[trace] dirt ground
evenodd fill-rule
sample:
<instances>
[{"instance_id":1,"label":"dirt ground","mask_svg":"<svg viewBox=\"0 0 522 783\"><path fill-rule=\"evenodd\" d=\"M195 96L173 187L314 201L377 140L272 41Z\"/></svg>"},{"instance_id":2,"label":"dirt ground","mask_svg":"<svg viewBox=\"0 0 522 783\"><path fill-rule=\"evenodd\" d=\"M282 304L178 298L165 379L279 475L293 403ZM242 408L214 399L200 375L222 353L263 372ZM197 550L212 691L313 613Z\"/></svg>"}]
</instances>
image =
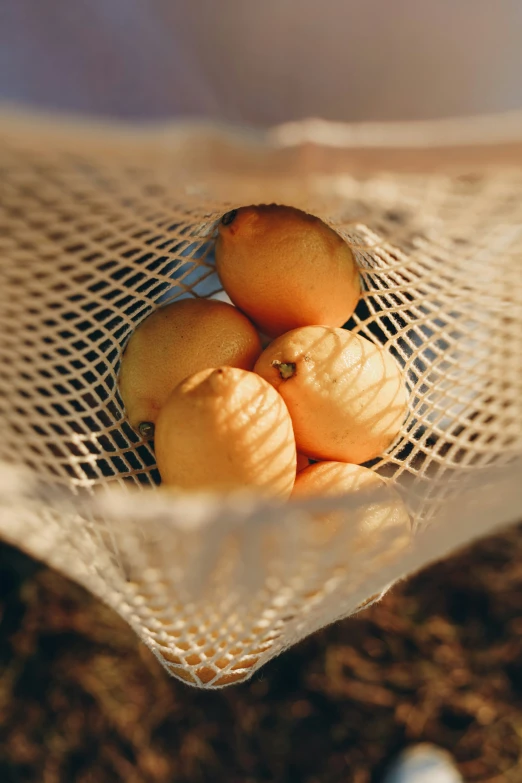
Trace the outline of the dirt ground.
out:
<instances>
[{"instance_id":1,"label":"dirt ground","mask_svg":"<svg viewBox=\"0 0 522 783\"><path fill-rule=\"evenodd\" d=\"M6 783L199 783L205 781L236 783L378 783L386 763L406 744L428 740L448 748L455 756L466 781L522 781L522 529L515 528L399 585L380 603L355 618L334 624L270 663L248 683L218 692L200 692L168 678L154 658L117 616L77 586L7 546L0 547L0 782Z\"/></svg>"}]
</instances>

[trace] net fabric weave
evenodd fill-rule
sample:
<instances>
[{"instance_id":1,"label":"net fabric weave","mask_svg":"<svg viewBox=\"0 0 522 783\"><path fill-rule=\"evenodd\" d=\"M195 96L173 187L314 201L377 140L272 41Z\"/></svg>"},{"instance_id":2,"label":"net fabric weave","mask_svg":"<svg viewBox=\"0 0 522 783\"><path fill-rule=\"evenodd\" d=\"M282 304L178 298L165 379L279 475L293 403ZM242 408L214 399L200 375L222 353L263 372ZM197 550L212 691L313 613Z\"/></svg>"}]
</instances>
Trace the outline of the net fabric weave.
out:
<instances>
[{"instance_id":1,"label":"net fabric weave","mask_svg":"<svg viewBox=\"0 0 522 783\"><path fill-rule=\"evenodd\" d=\"M522 447L522 157L519 135L509 139L488 136L481 147L476 126L468 125L469 145L420 149L418 134L375 138L375 129L352 131L322 126L283 128L262 137L209 128L177 127L159 130L93 128L4 115L0 120L0 386L1 534L80 582L112 605L135 629L172 674L192 684L217 687L244 679L270 658L313 631L370 603L398 578L522 512L522 494L518 488ZM409 414L398 440L372 468L395 481L407 502L413 525L413 543L394 531L393 519L378 539L356 543L349 522L379 499L359 496L280 506L247 498L224 501L203 497L169 500L154 490L158 481L153 449L127 423L116 383L122 351L135 326L158 306L183 296L223 297L212 259L216 222L224 212L248 203L285 203L318 215L348 240L355 255L366 291L348 327L386 346L403 368L410 394ZM338 508L348 521L331 539L316 539L318 511Z\"/></svg>"}]
</instances>

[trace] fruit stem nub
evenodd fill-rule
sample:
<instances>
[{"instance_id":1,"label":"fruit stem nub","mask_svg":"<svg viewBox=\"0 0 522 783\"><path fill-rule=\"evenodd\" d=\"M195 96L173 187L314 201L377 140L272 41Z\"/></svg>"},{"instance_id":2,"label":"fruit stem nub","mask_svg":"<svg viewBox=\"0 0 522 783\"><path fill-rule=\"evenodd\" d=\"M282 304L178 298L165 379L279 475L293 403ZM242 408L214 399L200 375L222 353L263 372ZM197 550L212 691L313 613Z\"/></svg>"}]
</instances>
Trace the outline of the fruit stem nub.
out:
<instances>
[{"instance_id":1,"label":"fruit stem nub","mask_svg":"<svg viewBox=\"0 0 522 783\"><path fill-rule=\"evenodd\" d=\"M230 225L234 220L237 215L238 210L234 209L224 214L221 220L222 224L226 226Z\"/></svg>"},{"instance_id":2,"label":"fruit stem nub","mask_svg":"<svg viewBox=\"0 0 522 783\"><path fill-rule=\"evenodd\" d=\"M296 364L293 362L281 362L278 360L274 360L271 365L276 368L279 372L280 376L283 380L287 380L294 376L296 371Z\"/></svg>"},{"instance_id":3,"label":"fruit stem nub","mask_svg":"<svg viewBox=\"0 0 522 783\"><path fill-rule=\"evenodd\" d=\"M154 435L155 427L153 422L144 421L139 424L138 429L143 439L151 439Z\"/></svg>"}]
</instances>

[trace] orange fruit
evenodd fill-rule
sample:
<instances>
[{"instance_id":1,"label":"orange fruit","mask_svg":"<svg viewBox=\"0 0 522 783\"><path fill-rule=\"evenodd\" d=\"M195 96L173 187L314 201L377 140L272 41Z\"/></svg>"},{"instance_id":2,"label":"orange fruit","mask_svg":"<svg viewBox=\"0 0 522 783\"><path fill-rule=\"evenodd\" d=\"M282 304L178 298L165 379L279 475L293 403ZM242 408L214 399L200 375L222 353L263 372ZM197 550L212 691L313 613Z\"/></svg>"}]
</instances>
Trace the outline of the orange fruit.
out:
<instances>
[{"instance_id":1,"label":"orange fruit","mask_svg":"<svg viewBox=\"0 0 522 783\"><path fill-rule=\"evenodd\" d=\"M189 377L176 387L161 410L156 423L155 449L158 467L164 485L192 491L199 490L225 492L247 488L287 499L292 489L296 473L296 450L291 420L284 402L271 385L255 374L238 368L222 367L217 369L207 369Z\"/></svg>"},{"instance_id":2,"label":"orange fruit","mask_svg":"<svg viewBox=\"0 0 522 783\"><path fill-rule=\"evenodd\" d=\"M270 336L277 336L296 327L318 323L341 327L348 319L356 307L360 293L359 273L351 250L341 237L318 218L291 207L274 205L242 207L225 215L220 224L215 253L217 271L223 285L231 300L255 322L262 332Z\"/></svg>"},{"instance_id":3,"label":"orange fruit","mask_svg":"<svg viewBox=\"0 0 522 783\"><path fill-rule=\"evenodd\" d=\"M186 377L206 368L228 365L251 370L261 351L260 339L252 323L236 308L220 301L199 299L184 299L159 308L140 324L130 338L122 359L119 380L120 391L130 423L145 436L151 436L159 411L166 401L171 391Z\"/></svg>"},{"instance_id":4,"label":"orange fruit","mask_svg":"<svg viewBox=\"0 0 522 783\"><path fill-rule=\"evenodd\" d=\"M309 326L291 331L273 341L263 352L256 363L254 370L275 387L284 399L291 415L298 449L313 458L361 463L382 454L399 434L407 410L407 394L401 371L392 356L379 346L360 336L342 329L323 326Z\"/></svg>"},{"instance_id":5,"label":"orange fruit","mask_svg":"<svg viewBox=\"0 0 522 783\"><path fill-rule=\"evenodd\" d=\"M405 505L397 491L384 479L371 470L358 465L336 462L320 462L311 465L297 475L291 499L322 496L326 497L348 495L353 497L353 493L380 490L380 494L374 501L370 498L361 509L348 509L344 511L331 511L313 515L321 527L316 531L321 542L327 543L343 525L352 523L357 528L351 541L354 551L361 549L374 541L376 535L385 531L395 531L394 542L401 545L409 543L411 528L409 515Z\"/></svg>"},{"instance_id":6,"label":"orange fruit","mask_svg":"<svg viewBox=\"0 0 522 783\"><path fill-rule=\"evenodd\" d=\"M309 466L310 464L309 458L305 455L299 452L297 454L297 459L296 468L297 472L299 472Z\"/></svg>"}]
</instances>

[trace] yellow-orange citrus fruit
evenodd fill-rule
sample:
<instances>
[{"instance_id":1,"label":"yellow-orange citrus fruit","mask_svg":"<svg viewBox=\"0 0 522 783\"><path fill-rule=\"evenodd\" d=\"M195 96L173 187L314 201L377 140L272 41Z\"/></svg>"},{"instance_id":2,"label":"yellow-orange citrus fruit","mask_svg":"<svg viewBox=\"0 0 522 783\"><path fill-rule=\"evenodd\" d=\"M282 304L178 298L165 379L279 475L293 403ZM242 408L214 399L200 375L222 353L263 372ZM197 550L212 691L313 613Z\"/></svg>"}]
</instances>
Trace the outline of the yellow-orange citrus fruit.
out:
<instances>
[{"instance_id":1,"label":"yellow-orange citrus fruit","mask_svg":"<svg viewBox=\"0 0 522 783\"><path fill-rule=\"evenodd\" d=\"M318 462L298 473L291 498L299 499L309 497L327 497L347 495L353 497L353 493L368 492L369 498L360 509L341 511L335 510L313 515L321 527L317 531L317 538L325 544L332 538L342 525L355 525L354 536L351 542L354 551L364 548L374 543L378 534L388 531L394 544L404 545L409 543L411 528L410 519L405 505L400 496L390 483L371 470L358 465L338 462ZM380 494L373 500L370 495L376 489Z\"/></svg>"},{"instance_id":2,"label":"yellow-orange citrus fruit","mask_svg":"<svg viewBox=\"0 0 522 783\"><path fill-rule=\"evenodd\" d=\"M296 466L297 472L299 472L304 469L310 465L310 461L308 457L302 453L298 452L297 455L297 462Z\"/></svg>"},{"instance_id":3,"label":"yellow-orange citrus fruit","mask_svg":"<svg viewBox=\"0 0 522 783\"><path fill-rule=\"evenodd\" d=\"M255 370L278 390L285 401L292 418L297 448L312 458L362 463L382 454L399 434L407 410L407 394L401 370L391 355L379 346L360 336L342 329L323 326L310 326L293 330L273 341L263 352L256 363Z\"/></svg>"},{"instance_id":4,"label":"yellow-orange citrus fruit","mask_svg":"<svg viewBox=\"0 0 522 783\"><path fill-rule=\"evenodd\" d=\"M354 257L347 243L335 232L318 218L291 207L274 205L242 207L225 215L220 224L215 256L218 274L225 289L233 302L252 319L266 335L276 336L297 327L319 323L334 326L341 326L350 318L357 304L360 293L360 280Z\"/></svg>"},{"instance_id":5,"label":"yellow-orange citrus fruit","mask_svg":"<svg viewBox=\"0 0 522 783\"><path fill-rule=\"evenodd\" d=\"M251 370L261 351L260 339L252 323L236 308L220 301L199 299L183 299L158 309L139 325L129 340L122 359L119 381L120 391L130 423L134 428L141 428L144 435L150 435L159 411L174 388L185 378L203 369L228 365Z\"/></svg>"},{"instance_id":6,"label":"yellow-orange citrus fruit","mask_svg":"<svg viewBox=\"0 0 522 783\"><path fill-rule=\"evenodd\" d=\"M254 373L235 368L223 367L215 369L207 369L189 377L176 387L161 410L156 423L155 449L158 467L164 485L184 490L227 492L249 488L273 496L287 498L292 489L296 473L296 449L291 420L284 401L268 383Z\"/></svg>"}]
</instances>

